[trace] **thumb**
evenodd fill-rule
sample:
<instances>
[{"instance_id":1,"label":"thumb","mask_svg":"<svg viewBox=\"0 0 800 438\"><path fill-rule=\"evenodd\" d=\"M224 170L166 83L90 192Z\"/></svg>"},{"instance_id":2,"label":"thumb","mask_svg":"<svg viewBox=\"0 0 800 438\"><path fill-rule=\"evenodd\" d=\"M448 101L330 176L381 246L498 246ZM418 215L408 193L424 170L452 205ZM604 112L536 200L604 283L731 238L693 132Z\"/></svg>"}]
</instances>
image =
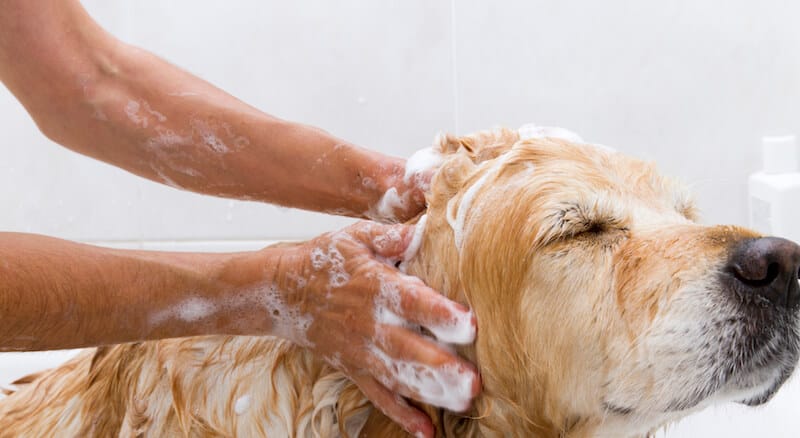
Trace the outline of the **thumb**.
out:
<instances>
[{"instance_id":1,"label":"thumb","mask_svg":"<svg viewBox=\"0 0 800 438\"><path fill-rule=\"evenodd\" d=\"M404 261L414 256L420 241L425 218L424 215L416 225L406 225L402 224L390 225L367 222L356 224L354 232L354 237L359 241L364 244L378 256L393 260Z\"/></svg>"}]
</instances>

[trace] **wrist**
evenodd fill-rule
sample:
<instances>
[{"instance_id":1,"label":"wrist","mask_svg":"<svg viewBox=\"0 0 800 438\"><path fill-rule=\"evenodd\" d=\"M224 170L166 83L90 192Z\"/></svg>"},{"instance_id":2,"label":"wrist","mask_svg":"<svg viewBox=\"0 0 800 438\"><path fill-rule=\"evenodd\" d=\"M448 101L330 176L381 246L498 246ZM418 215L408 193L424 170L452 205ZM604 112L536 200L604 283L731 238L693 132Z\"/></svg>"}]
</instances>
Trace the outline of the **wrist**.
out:
<instances>
[{"instance_id":1,"label":"wrist","mask_svg":"<svg viewBox=\"0 0 800 438\"><path fill-rule=\"evenodd\" d=\"M404 222L414 217L418 212L422 211L425 205L424 192L418 187L414 178L406 178L406 161L398 158L388 158L383 165L379 166L382 172L378 179L379 183L375 198L367 215L371 219L383 222Z\"/></svg>"},{"instance_id":2,"label":"wrist","mask_svg":"<svg viewBox=\"0 0 800 438\"><path fill-rule=\"evenodd\" d=\"M226 260L214 281L216 300L224 311L218 312L215 324L217 334L250 335L260 336L271 335L295 341L295 333L285 327L287 318L291 318L293 312L288 310L296 300L297 284L292 282L297 278L296 273L302 270L300 246L275 246L252 252L231 254L226 256Z\"/></svg>"}]
</instances>

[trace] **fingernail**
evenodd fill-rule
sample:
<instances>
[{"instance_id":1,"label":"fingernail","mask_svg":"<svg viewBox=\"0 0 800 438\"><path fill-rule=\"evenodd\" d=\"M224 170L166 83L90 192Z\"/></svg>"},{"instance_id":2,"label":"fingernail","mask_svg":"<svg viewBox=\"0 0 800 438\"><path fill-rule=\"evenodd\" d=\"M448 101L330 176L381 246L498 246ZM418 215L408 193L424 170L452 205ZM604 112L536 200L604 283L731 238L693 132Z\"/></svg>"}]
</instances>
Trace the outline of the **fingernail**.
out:
<instances>
[{"instance_id":1,"label":"fingernail","mask_svg":"<svg viewBox=\"0 0 800 438\"><path fill-rule=\"evenodd\" d=\"M448 343L461 344L468 344L474 342L477 328L476 321L472 311L458 311L453 302L451 311L452 317L449 321L438 325L431 324L427 328L436 336L437 340Z\"/></svg>"},{"instance_id":2,"label":"fingernail","mask_svg":"<svg viewBox=\"0 0 800 438\"><path fill-rule=\"evenodd\" d=\"M434 429L433 425L431 421L427 416L428 415L423 414L427 418L423 421L421 421L414 427L406 428L407 432L417 438L423 437L428 438L434 438Z\"/></svg>"}]
</instances>

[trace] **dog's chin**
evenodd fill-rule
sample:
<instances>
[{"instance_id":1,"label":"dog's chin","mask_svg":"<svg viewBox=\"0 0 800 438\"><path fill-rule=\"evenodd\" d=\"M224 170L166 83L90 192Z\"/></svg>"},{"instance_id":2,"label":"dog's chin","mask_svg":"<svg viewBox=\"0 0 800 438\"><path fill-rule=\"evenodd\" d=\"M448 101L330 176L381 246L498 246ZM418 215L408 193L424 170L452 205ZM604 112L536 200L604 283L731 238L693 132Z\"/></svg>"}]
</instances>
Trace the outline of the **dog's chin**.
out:
<instances>
[{"instance_id":1,"label":"dog's chin","mask_svg":"<svg viewBox=\"0 0 800 438\"><path fill-rule=\"evenodd\" d=\"M739 394L733 401L749 406L759 406L769 401L794 372L800 354L797 343L793 342L783 350L773 355L767 360L763 359L752 364L749 371L744 371L730 379L730 385L738 389Z\"/></svg>"},{"instance_id":2,"label":"dog's chin","mask_svg":"<svg viewBox=\"0 0 800 438\"><path fill-rule=\"evenodd\" d=\"M781 386L781 384L776 384L769 388L768 390L757 396L742 400L738 400L737 403L752 407L759 406L764 404L770 400Z\"/></svg>"},{"instance_id":3,"label":"dog's chin","mask_svg":"<svg viewBox=\"0 0 800 438\"><path fill-rule=\"evenodd\" d=\"M750 406L759 406L769 401L794 372L800 356L800 344L797 331L792 328L798 326L795 316L785 318L782 330L770 330L769 336L762 332L759 337L753 336L745 330L737 332L736 341L731 343L721 354L724 359L709 365L709 379L682 397L677 397L667 404L666 412L678 412L690 410L717 402L735 402Z\"/></svg>"},{"instance_id":4,"label":"dog's chin","mask_svg":"<svg viewBox=\"0 0 800 438\"><path fill-rule=\"evenodd\" d=\"M765 404L773 397L794 371L797 360L797 351L787 353L787 358L782 360L782 364L774 367L771 374L773 378L767 380L753 388L750 395L734 400L738 403L753 407Z\"/></svg>"}]
</instances>

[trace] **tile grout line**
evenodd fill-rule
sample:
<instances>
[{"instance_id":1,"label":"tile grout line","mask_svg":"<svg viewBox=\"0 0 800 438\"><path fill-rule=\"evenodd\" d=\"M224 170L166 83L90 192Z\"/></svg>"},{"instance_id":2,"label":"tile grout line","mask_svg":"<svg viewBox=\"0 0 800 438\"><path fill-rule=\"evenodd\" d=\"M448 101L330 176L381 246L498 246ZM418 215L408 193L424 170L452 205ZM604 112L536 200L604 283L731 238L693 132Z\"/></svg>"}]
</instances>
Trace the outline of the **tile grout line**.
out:
<instances>
[{"instance_id":1,"label":"tile grout line","mask_svg":"<svg viewBox=\"0 0 800 438\"><path fill-rule=\"evenodd\" d=\"M454 128L454 135L459 135L459 114L458 85L457 62L456 53L457 47L456 38L457 34L456 29L456 0L451 0L451 61L453 90L453 106Z\"/></svg>"}]
</instances>

